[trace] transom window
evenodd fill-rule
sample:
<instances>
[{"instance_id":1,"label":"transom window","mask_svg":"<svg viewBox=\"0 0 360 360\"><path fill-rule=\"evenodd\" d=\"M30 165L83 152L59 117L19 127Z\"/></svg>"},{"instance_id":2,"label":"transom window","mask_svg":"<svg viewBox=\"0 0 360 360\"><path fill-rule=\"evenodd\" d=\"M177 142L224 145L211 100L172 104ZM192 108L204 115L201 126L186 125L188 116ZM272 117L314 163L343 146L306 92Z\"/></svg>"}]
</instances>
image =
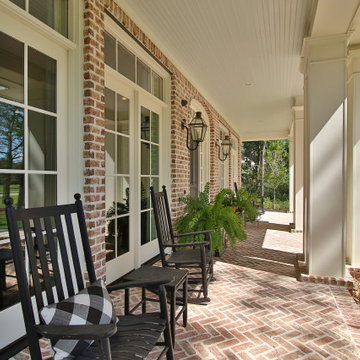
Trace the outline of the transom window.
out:
<instances>
[{"instance_id":1,"label":"transom window","mask_svg":"<svg viewBox=\"0 0 360 360\"><path fill-rule=\"evenodd\" d=\"M105 42L105 64L116 70L130 80L138 85L161 100L164 98L163 91L163 78L154 71L147 65L112 36L108 33L106 31L104 36Z\"/></svg>"},{"instance_id":2,"label":"transom window","mask_svg":"<svg viewBox=\"0 0 360 360\"><path fill-rule=\"evenodd\" d=\"M68 36L68 0L9 0L13 3L26 11L31 15L38 19L62 35L66 37Z\"/></svg>"}]
</instances>

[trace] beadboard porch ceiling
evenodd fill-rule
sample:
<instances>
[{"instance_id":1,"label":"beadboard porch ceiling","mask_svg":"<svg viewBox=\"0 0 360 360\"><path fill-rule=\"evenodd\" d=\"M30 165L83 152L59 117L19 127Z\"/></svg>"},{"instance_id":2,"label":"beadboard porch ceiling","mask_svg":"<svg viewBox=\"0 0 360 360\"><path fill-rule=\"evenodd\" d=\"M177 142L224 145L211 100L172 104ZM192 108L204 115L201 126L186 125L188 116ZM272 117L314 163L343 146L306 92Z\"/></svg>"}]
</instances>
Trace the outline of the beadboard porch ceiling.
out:
<instances>
[{"instance_id":1,"label":"beadboard porch ceiling","mask_svg":"<svg viewBox=\"0 0 360 360\"><path fill-rule=\"evenodd\" d=\"M234 128L238 130L243 140L287 137L291 124L294 98L303 95L303 77L299 70L300 56L304 37L313 34L317 36L346 32L356 25L355 14L359 6L359 0L160 0L116 0L119 4L149 36L169 58L192 82Z\"/></svg>"}]
</instances>

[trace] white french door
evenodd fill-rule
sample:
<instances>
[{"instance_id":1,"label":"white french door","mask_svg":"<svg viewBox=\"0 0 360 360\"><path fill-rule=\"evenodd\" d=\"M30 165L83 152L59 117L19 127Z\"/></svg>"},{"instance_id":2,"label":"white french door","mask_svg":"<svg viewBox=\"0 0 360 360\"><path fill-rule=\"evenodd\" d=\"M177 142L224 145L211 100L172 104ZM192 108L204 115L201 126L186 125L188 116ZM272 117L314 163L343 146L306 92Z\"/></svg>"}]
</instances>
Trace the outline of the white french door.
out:
<instances>
[{"instance_id":1,"label":"white french door","mask_svg":"<svg viewBox=\"0 0 360 360\"><path fill-rule=\"evenodd\" d=\"M162 107L154 97L123 79L122 75L106 66L105 97L105 157L106 177L105 181L106 205L106 275L108 284L158 254L159 249L150 198L150 185L158 191L160 186L160 158Z\"/></svg>"},{"instance_id":2,"label":"white french door","mask_svg":"<svg viewBox=\"0 0 360 360\"><path fill-rule=\"evenodd\" d=\"M67 170L68 147L66 143L67 135L67 50L41 35L31 28L0 12L0 142L0 185L1 189L0 200L0 250L4 253L10 248L4 211L3 197L11 195L16 207L30 207L50 205L66 202L68 177ZM5 277L1 279L3 287L1 297L0 324L7 324L0 329L0 348L4 347L25 334L22 312L18 301L16 281L14 277L14 268L12 260L8 258L5 264ZM11 137L6 136L11 129Z\"/></svg>"},{"instance_id":3,"label":"white french door","mask_svg":"<svg viewBox=\"0 0 360 360\"><path fill-rule=\"evenodd\" d=\"M136 203L134 195L136 186L134 175L135 170L134 135L136 128L134 123L135 115L134 94L133 90L122 83L119 79L120 75L111 69L108 69L105 85L105 159L106 176L105 180L106 224L105 240L106 244L106 270L107 282L109 283L119 278L120 274L125 274L134 268L134 257L135 251L134 240L134 225L136 210Z\"/></svg>"},{"instance_id":4,"label":"white french door","mask_svg":"<svg viewBox=\"0 0 360 360\"><path fill-rule=\"evenodd\" d=\"M140 132L138 145L136 145L140 155L140 168L137 176L140 181L140 187L138 187L138 194L140 194L140 233L138 237L139 255L139 263L136 265L140 265L158 254L159 250L157 239L157 235L152 207L150 197L150 186L154 187L155 191L159 191L161 186L160 182L161 164L160 160L161 138L162 108L157 103L153 101L152 96L144 93L140 97L139 102L140 118Z\"/></svg>"}]
</instances>

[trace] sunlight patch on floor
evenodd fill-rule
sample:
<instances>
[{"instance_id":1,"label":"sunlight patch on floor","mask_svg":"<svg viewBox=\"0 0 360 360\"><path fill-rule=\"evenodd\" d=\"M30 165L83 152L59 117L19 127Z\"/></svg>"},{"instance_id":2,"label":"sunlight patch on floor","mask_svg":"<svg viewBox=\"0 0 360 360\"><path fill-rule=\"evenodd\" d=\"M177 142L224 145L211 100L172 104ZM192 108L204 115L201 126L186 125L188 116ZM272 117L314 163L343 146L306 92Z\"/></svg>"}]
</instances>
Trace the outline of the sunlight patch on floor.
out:
<instances>
[{"instance_id":1,"label":"sunlight patch on floor","mask_svg":"<svg viewBox=\"0 0 360 360\"><path fill-rule=\"evenodd\" d=\"M267 249L282 251L290 253L302 253L303 249L303 233L291 233L284 231L275 230L267 229L266 232L263 243L262 248Z\"/></svg>"},{"instance_id":2,"label":"sunlight patch on floor","mask_svg":"<svg viewBox=\"0 0 360 360\"><path fill-rule=\"evenodd\" d=\"M275 224L288 225L293 222L293 213L280 212L272 211L265 211L265 213L260 216L260 221L264 221Z\"/></svg>"}]
</instances>

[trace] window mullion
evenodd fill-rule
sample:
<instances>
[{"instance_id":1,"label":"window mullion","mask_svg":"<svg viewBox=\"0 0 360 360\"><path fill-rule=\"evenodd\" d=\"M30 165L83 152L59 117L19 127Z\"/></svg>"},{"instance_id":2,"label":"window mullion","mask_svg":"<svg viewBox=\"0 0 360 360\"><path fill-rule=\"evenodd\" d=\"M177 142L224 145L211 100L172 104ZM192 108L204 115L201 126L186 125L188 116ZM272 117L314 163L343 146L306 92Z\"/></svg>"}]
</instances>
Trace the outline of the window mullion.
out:
<instances>
[{"instance_id":1,"label":"window mullion","mask_svg":"<svg viewBox=\"0 0 360 360\"><path fill-rule=\"evenodd\" d=\"M28 126L28 45L24 44L24 90L23 88L24 94L24 140L23 148L24 170L24 194L27 194L28 194L29 188L28 167L29 161L29 155L27 150L28 148L28 130L27 132ZM26 195L24 197L24 204L25 208L29 208L29 197ZM26 0L26 6L28 6L28 0Z\"/></svg>"}]
</instances>

